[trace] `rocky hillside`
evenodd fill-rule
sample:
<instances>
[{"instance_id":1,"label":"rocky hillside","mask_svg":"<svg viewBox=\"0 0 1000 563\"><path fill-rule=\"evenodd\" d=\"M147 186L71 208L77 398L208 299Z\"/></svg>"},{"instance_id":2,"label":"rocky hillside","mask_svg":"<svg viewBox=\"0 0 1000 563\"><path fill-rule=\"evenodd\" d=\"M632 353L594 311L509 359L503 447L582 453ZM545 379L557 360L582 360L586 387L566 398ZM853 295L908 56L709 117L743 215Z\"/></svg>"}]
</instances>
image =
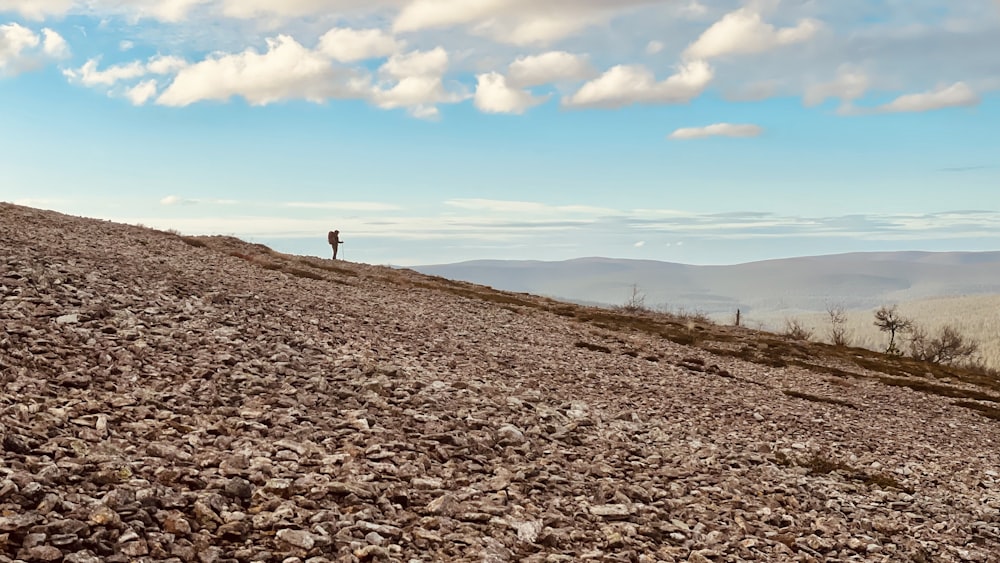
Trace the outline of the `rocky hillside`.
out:
<instances>
[{"instance_id":1,"label":"rocky hillside","mask_svg":"<svg viewBox=\"0 0 1000 563\"><path fill-rule=\"evenodd\" d=\"M866 352L792 343L769 336L666 317L591 309L378 267L284 255L230 238L197 238L0 204L0 436L0 561L173 561L177 562L470 561L1000 561L1000 392L976 374L927 368Z\"/></svg>"}]
</instances>

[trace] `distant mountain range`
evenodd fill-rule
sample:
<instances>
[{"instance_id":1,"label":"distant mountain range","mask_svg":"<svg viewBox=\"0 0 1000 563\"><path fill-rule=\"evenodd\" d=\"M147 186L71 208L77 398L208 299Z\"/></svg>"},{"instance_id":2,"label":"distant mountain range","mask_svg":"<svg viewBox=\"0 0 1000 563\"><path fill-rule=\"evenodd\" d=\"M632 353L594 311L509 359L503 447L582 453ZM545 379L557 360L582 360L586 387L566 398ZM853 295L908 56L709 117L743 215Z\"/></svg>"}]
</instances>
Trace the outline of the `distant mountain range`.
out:
<instances>
[{"instance_id":1,"label":"distant mountain range","mask_svg":"<svg viewBox=\"0 0 1000 563\"><path fill-rule=\"evenodd\" d=\"M499 289L544 295L576 302L598 304L622 304L629 298L634 284L645 296L645 304L650 307L696 310L715 315L734 312L738 308L750 314L794 313L825 310L828 304L838 304L850 309L867 309L886 304L936 297L963 295L1000 294L1000 252L882 252L832 255L773 260L721 266L700 266L654 261L599 258L585 258L556 262L528 261L479 261L414 267L418 272L486 285Z\"/></svg>"}]
</instances>

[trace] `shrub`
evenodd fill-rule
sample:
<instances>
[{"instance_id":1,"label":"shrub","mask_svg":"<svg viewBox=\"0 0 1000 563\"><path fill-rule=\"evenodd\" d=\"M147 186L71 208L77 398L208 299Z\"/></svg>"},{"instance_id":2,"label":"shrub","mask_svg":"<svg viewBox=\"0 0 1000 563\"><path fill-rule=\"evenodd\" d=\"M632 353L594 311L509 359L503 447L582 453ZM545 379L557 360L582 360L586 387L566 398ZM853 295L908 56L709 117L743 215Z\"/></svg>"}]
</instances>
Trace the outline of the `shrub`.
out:
<instances>
[{"instance_id":1,"label":"shrub","mask_svg":"<svg viewBox=\"0 0 1000 563\"><path fill-rule=\"evenodd\" d=\"M977 343L968 340L954 327L950 325L943 326L937 336L932 337L921 327L915 325L911 327L910 350L911 356L916 359L936 364L949 364L962 361L968 361L977 353L979 348Z\"/></svg>"},{"instance_id":2,"label":"shrub","mask_svg":"<svg viewBox=\"0 0 1000 563\"><path fill-rule=\"evenodd\" d=\"M797 319L785 319L785 326L784 335L794 340L799 340L806 341L810 340L812 336L812 332L808 329Z\"/></svg>"},{"instance_id":3,"label":"shrub","mask_svg":"<svg viewBox=\"0 0 1000 563\"><path fill-rule=\"evenodd\" d=\"M637 284L633 284L631 288L631 292L624 304L620 307L623 311L635 313L636 312L646 312L648 309L645 304L645 294L639 288Z\"/></svg>"},{"instance_id":4,"label":"shrub","mask_svg":"<svg viewBox=\"0 0 1000 563\"><path fill-rule=\"evenodd\" d=\"M847 315L843 305L838 304L836 305L828 305L827 310L831 325L829 333L831 343L837 346L845 346L849 345L849 339L846 326L847 322Z\"/></svg>"}]
</instances>

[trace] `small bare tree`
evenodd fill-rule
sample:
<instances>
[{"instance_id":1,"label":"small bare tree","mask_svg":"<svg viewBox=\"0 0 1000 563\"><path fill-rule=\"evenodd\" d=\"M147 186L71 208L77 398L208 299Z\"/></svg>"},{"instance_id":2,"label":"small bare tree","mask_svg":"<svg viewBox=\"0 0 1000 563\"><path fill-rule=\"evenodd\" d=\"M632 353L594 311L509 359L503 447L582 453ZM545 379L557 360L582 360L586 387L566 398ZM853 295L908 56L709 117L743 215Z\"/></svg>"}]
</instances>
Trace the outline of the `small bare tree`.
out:
<instances>
[{"instance_id":1,"label":"small bare tree","mask_svg":"<svg viewBox=\"0 0 1000 563\"><path fill-rule=\"evenodd\" d=\"M645 294L640 289L636 283L631 286L631 293L622 306L621 309L628 312L640 312L648 310L645 305Z\"/></svg>"},{"instance_id":2,"label":"small bare tree","mask_svg":"<svg viewBox=\"0 0 1000 563\"><path fill-rule=\"evenodd\" d=\"M937 364L947 364L970 360L979 350L978 343L966 339L954 326L949 325L943 326L937 336L932 337L921 327L914 325L911 330L910 347L911 356L919 360Z\"/></svg>"},{"instance_id":3,"label":"small bare tree","mask_svg":"<svg viewBox=\"0 0 1000 563\"><path fill-rule=\"evenodd\" d=\"M831 325L829 332L830 338L832 343L837 346L845 346L849 345L849 338L847 332L847 315L843 304L827 305L827 311Z\"/></svg>"},{"instance_id":4,"label":"small bare tree","mask_svg":"<svg viewBox=\"0 0 1000 563\"><path fill-rule=\"evenodd\" d=\"M913 322L899 313L896 305L888 306L883 305L875 311L875 320L874 324L883 332L888 332L890 335L890 340L885 353L897 355L902 354L896 345L896 335L907 331L912 327Z\"/></svg>"}]
</instances>

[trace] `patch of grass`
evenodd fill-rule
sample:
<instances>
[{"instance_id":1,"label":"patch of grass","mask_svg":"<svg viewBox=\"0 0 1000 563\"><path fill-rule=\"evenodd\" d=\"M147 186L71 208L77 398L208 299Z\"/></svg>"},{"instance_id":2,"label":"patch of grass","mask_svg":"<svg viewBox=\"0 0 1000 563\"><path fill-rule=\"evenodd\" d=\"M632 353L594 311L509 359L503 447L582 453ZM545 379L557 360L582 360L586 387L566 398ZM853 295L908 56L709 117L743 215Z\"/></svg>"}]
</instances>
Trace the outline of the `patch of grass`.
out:
<instances>
[{"instance_id":1,"label":"patch of grass","mask_svg":"<svg viewBox=\"0 0 1000 563\"><path fill-rule=\"evenodd\" d=\"M683 332L677 332L675 333L668 333L664 335L666 339L674 343L682 345L691 346L697 344L697 339L694 334Z\"/></svg>"},{"instance_id":2,"label":"patch of grass","mask_svg":"<svg viewBox=\"0 0 1000 563\"><path fill-rule=\"evenodd\" d=\"M802 392L791 390L784 390L783 393L788 396L813 402L830 404L834 405L843 406L853 409L858 409L855 405L847 401L831 398L822 397Z\"/></svg>"},{"instance_id":3,"label":"patch of grass","mask_svg":"<svg viewBox=\"0 0 1000 563\"><path fill-rule=\"evenodd\" d=\"M1000 403L1000 397L980 391L964 389L931 383L924 380L918 380L887 377L880 377L879 380L886 385L898 387L906 387L918 391L926 393L945 397L963 399L970 399L989 402Z\"/></svg>"},{"instance_id":4,"label":"patch of grass","mask_svg":"<svg viewBox=\"0 0 1000 563\"><path fill-rule=\"evenodd\" d=\"M198 248L204 248L208 246L205 242L197 238L192 237L180 236L181 241L190 246Z\"/></svg>"},{"instance_id":5,"label":"patch of grass","mask_svg":"<svg viewBox=\"0 0 1000 563\"><path fill-rule=\"evenodd\" d=\"M521 297L517 295L499 291L479 290L479 291L462 286L457 286L453 284L442 286L424 282L411 282L407 285L420 288L439 291L443 291L469 299L483 301L505 305L511 305L532 308L543 308L540 304L531 300Z\"/></svg>"},{"instance_id":6,"label":"patch of grass","mask_svg":"<svg viewBox=\"0 0 1000 563\"><path fill-rule=\"evenodd\" d=\"M859 374L847 371L839 368L802 361L794 361L792 364L803 368L813 372L824 373L842 379L855 379L861 377Z\"/></svg>"},{"instance_id":7,"label":"patch of grass","mask_svg":"<svg viewBox=\"0 0 1000 563\"><path fill-rule=\"evenodd\" d=\"M358 277L358 273L350 269L342 267L325 262L316 261L304 258L300 258L298 262L309 267L343 275L353 277Z\"/></svg>"},{"instance_id":8,"label":"patch of grass","mask_svg":"<svg viewBox=\"0 0 1000 563\"><path fill-rule=\"evenodd\" d=\"M579 341L574 344L575 347L580 348L584 348L593 351L605 353L610 353L613 351L609 348L601 345Z\"/></svg>"},{"instance_id":9,"label":"patch of grass","mask_svg":"<svg viewBox=\"0 0 1000 563\"><path fill-rule=\"evenodd\" d=\"M890 375L906 377L913 377L912 370L908 370L901 366L896 359L886 355L884 358L873 359L868 357L860 357L855 359L855 363L860 367L873 371Z\"/></svg>"},{"instance_id":10,"label":"patch of grass","mask_svg":"<svg viewBox=\"0 0 1000 563\"><path fill-rule=\"evenodd\" d=\"M325 280L325 277L312 271L289 267L286 267L281 270L289 274L293 275L297 277L316 280Z\"/></svg>"},{"instance_id":11,"label":"patch of grass","mask_svg":"<svg viewBox=\"0 0 1000 563\"><path fill-rule=\"evenodd\" d=\"M1000 420L1000 408L990 406L968 401L957 401L951 404L958 406L974 410L983 416L995 420Z\"/></svg>"}]
</instances>

